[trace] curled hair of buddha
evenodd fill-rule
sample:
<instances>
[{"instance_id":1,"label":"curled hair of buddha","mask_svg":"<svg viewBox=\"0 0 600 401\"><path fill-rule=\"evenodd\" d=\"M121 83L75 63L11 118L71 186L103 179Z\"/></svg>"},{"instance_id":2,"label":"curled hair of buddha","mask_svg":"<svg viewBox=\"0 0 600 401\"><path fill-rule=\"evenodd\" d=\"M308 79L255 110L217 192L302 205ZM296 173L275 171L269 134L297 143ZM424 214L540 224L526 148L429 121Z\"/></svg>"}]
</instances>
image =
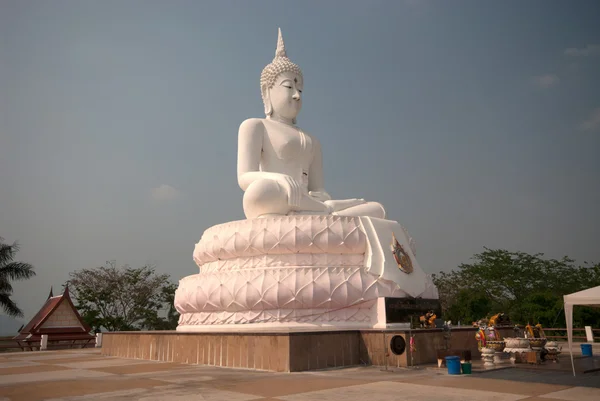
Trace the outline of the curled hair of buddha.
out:
<instances>
[{"instance_id":1,"label":"curled hair of buddha","mask_svg":"<svg viewBox=\"0 0 600 401\"><path fill-rule=\"evenodd\" d=\"M267 98L267 91L274 86L276 80L278 75L284 72L292 72L297 74L301 77L303 77L299 66L292 62L288 57L286 53L285 46L282 36L281 29L278 29L278 39L275 57L272 62L265 67L262 71L260 81L261 93L265 109L265 113L269 116L272 112L270 102Z\"/></svg>"}]
</instances>

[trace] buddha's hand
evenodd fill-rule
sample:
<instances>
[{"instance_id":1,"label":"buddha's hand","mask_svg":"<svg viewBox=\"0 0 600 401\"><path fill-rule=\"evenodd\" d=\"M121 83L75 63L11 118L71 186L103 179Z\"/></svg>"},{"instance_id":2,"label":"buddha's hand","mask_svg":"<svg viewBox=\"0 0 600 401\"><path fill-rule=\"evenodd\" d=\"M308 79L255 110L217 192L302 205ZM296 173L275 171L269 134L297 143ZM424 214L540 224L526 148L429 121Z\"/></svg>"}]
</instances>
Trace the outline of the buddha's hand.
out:
<instances>
[{"instance_id":1,"label":"buddha's hand","mask_svg":"<svg viewBox=\"0 0 600 401\"><path fill-rule=\"evenodd\" d=\"M288 198L288 205L298 207L302 196L302 192L300 184L294 179L291 176L283 174L278 174L274 177L278 184L287 192Z\"/></svg>"},{"instance_id":2,"label":"buddha's hand","mask_svg":"<svg viewBox=\"0 0 600 401\"><path fill-rule=\"evenodd\" d=\"M321 202L325 202L331 200L331 197L327 192L323 191L309 191L309 196Z\"/></svg>"}]
</instances>

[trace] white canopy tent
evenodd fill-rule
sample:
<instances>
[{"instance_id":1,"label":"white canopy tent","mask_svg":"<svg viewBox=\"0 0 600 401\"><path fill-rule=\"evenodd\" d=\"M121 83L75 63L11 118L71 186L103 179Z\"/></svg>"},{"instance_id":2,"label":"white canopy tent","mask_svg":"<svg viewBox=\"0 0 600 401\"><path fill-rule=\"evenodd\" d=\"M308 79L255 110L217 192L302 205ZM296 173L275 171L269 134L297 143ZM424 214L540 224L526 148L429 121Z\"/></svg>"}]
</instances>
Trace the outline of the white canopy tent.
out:
<instances>
[{"instance_id":1,"label":"white canopy tent","mask_svg":"<svg viewBox=\"0 0 600 401\"><path fill-rule=\"evenodd\" d=\"M564 296L564 306L567 329L568 343L574 375L575 377L575 372L572 348L572 340L573 306L577 305L586 306L600 307L600 286L590 288L585 290L570 294Z\"/></svg>"}]
</instances>

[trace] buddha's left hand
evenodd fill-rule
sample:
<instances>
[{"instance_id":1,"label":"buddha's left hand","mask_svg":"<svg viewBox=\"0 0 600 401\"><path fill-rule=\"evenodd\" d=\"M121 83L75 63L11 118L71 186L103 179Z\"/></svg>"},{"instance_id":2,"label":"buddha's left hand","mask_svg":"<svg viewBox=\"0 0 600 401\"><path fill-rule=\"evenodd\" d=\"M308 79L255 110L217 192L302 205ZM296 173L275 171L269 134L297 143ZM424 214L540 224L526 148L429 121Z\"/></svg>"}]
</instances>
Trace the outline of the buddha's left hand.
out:
<instances>
[{"instance_id":1,"label":"buddha's left hand","mask_svg":"<svg viewBox=\"0 0 600 401\"><path fill-rule=\"evenodd\" d=\"M324 202L332 199L331 198L331 197L327 192L323 191L309 191L309 196L319 201Z\"/></svg>"}]
</instances>

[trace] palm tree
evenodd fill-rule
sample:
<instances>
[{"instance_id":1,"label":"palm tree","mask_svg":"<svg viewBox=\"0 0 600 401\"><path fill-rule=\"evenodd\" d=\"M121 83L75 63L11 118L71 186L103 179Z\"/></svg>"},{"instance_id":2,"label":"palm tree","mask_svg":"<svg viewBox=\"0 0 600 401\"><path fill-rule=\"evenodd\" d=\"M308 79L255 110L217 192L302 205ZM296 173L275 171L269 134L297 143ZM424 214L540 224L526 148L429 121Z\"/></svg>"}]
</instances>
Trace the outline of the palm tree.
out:
<instances>
[{"instance_id":1,"label":"palm tree","mask_svg":"<svg viewBox=\"0 0 600 401\"><path fill-rule=\"evenodd\" d=\"M13 292L11 281L28 279L35 275L34 267L27 263L12 261L19 247L16 242L11 245L3 243L4 239L0 236L0 306L7 315L15 317L22 317L23 313L10 298Z\"/></svg>"}]
</instances>

